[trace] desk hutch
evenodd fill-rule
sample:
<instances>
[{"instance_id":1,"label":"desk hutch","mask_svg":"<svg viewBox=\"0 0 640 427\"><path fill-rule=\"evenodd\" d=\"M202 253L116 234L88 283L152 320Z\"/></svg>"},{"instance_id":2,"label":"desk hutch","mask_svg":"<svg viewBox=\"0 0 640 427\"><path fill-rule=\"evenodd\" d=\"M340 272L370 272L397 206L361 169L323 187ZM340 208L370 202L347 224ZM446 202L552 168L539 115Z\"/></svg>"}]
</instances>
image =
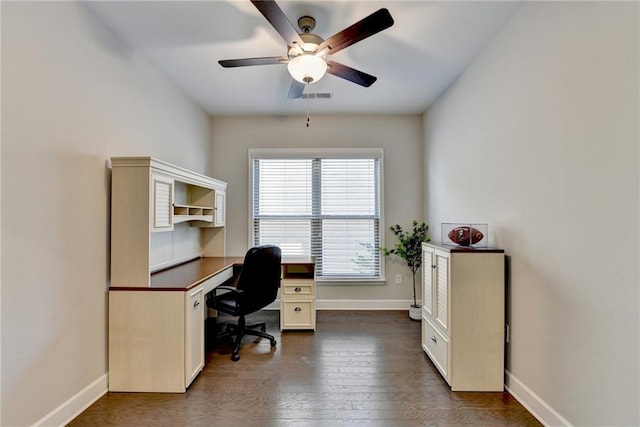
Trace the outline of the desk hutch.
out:
<instances>
[{"instance_id":1,"label":"desk hutch","mask_svg":"<svg viewBox=\"0 0 640 427\"><path fill-rule=\"evenodd\" d=\"M226 183L149 157L112 157L111 248L111 286L109 292L109 391L183 392L204 366L204 320L206 315L204 294L232 277L234 264L239 258L225 258L225 207Z\"/></svg>"}]
</instances>

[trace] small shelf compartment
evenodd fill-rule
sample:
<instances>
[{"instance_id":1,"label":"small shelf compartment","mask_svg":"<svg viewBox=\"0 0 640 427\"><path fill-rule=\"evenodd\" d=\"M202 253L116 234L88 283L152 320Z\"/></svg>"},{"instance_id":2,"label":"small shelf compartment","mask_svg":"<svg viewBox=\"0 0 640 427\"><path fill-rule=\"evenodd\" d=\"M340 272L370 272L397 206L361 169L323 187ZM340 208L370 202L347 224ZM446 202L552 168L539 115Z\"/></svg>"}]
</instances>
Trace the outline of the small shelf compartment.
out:
<instances>
[{"instance_id":1,"label":"small shelf compartment","mask_svg":"<svg viewBox=\"0 0 640 427\"><path fill-rule=\"evenodd\" d=\"M188 205L174 204L173 209L173 222L178 223L190 221L200 221L213 222L213 208L200 206Z\"/></svg>"},{"instance_id":2,"label":"small shelf compartment","mask_svg":"<svg viewBox=\"0 0 640 427\"><path fill-rule=\"evenodd\" d=\"M282 279L314 279L314 264L282 264Z\"/></svg>"},{"instance_id":3,"label":"small shelf compartment","mask_svg":"<svg viewBox=\"0 0 640 427\"><path fill-rule=\"evenodd\" d=\"M177 224L187 222L193 226L212 226L214 221L214 197L215 189L182 182L176 182L175 189L175 201L173 207L173 222Z\"/></svg>"}]
</instances>

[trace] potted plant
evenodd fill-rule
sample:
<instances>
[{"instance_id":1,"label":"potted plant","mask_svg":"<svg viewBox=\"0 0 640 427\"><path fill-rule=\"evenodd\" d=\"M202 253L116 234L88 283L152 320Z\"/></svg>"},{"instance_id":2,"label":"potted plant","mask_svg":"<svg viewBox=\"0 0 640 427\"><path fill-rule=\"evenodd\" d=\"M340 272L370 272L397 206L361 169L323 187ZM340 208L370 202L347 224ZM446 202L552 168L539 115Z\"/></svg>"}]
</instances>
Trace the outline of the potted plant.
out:
<instances>
[{"instance_id":1,"label":"potted plant","mask_svg":"<svg viewBox=\"0 0 640 427\"><path fill-rule=\"evenodd\" d=\"M397 224L389 228L399 240L391 249L383 247L379 248L385 256L395 255L404 260L412 273L413 285L413 303L410 307L409 312L409 317L414 320L421 320L421 306L417 305L416 294L416 272L421 267L422 259L422 242L429 241L428 226L425 222L419 223L414 219L412 231L404 231L401 226Z\"/></svg>"}]
</instances>

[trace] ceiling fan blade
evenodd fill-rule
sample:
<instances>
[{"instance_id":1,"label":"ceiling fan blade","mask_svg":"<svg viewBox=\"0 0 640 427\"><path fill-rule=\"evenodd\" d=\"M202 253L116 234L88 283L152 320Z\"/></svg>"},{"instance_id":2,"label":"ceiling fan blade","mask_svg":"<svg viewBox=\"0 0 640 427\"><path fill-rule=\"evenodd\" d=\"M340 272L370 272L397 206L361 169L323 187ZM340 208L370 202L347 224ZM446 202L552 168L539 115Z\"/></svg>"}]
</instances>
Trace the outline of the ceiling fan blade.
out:
<instances>
[{"instance_id":1,"label":"ceiling fan blade","mask_svg":"<svg viewBox=\"0 0 640 427\"><path fill-rule=\"evenodd\" d=\"M250 0L254 5L274 28L283 38L289 46L299 45L303 47L304 43L297 31L280 8L275 1L269 0Z\"/></svg>"},{"instance_id":2,"label":"ceiling fan blade","mask_svg":"<svg viewBox=\"0 0 640 427\"><path fill-rule=\"evenodd\" d=\"M347 47L390 27L395 23L389 12L386 8L382 8L340 32L330 37L319 45L318 52L326 48L328 54L333 54Z\"/></svg>"},{"instance_id":3,"label":"ceiling fan blade","mask_svg":"<svg viewBox=\"0 0 640 427\"><path fill-rule=\"evenodd\" d=\"M295 99L300 98L302 97L305 86L305 84L297 81L298 80L292 79L292 82L289 90L288 97L290 99Z\"/></svg>"},{"instance_id":4,"label":"ceiling fan blade","mask_svg":"<svg viewBox=\"0 0 640 427\"><path fill-rule=\"evenodd\" d=\"M288 59L284 57L261 57L257 58L250 58L238 59L222 60L218 61L221 66L227 68L249 66L261 65L280 64L284 64L288 62Z\"/></svg>"},{"instance_id":5,"label":"ceiling fan blade","mask_svg":"<svg viewBox=\"0 0 640 427\"><path fill-rule=\"evenodd\" d=\"M327 61L328 68L327 69L327 73L347 80L362 86L367 87L371 86L377 79L376 77L355 69L334 61Z\"/></svg>"}]
</instances>

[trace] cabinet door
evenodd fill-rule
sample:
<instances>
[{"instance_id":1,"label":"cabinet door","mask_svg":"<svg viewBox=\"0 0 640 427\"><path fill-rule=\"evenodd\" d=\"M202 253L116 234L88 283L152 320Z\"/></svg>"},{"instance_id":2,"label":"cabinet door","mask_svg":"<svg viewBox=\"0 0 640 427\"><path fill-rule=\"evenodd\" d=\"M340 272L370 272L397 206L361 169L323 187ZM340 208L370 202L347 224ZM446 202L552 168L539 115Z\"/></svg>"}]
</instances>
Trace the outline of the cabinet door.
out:
<instances>
[{"instance_id":1,"label":"cabinet door","mask_svg":"<svg viewBox=\"0 0 640 427\"><path fill-rule=\"evenodd\" d=\"M433 248L423 247L422 252L422 285L423 307L427 316L433 318L433 280L435 269L435 265L433 257L434 253Z\"/></svg>"},{"instance_id":2,"label":"cabinet door","mask_svg":"<svg viewBox=\"0 0 640 427\"><path fill-rule=\"evenodd\" d=\"M214 227L221 227L225 225L225 208L226 194L224 191L216 190L215 193L215 200Z\"/></svg>"},{"instance_id":3,"label":"cabinet door","mask_svg":"<svg viewBox=\"0 0 640 427\"><path fill-rule=\"evenodd\" d=\"M204 306L203 288L201 286L186 293L185 302L185 366L185 386L186 388L202 369L204 366Z\"/></svg>"},{"instance_id":4,"label":"cabinet door","mask_svg":"<svg viewBox=\"0 0 640 427\"><path fill-rule=\"evenodd\" d=\"M151 232L168 231L173 231L173 205L174 183L173 179L160 175L152 174L152 213Z\"/></svg>"},{"instance_id":5,"label":"cabinet door","mask_svg":"<svg viewBox=\"0 0 640 427\"><path fill-rule=\"evenodd\" d=\"M434 300L434 318L436 322L445 332L449 333L449 310L450 288L450 276L449 265L450 255L449 253L436 250L434 256L435 273L433 278L435 291Z\"/></svg>"}]
</instances>

